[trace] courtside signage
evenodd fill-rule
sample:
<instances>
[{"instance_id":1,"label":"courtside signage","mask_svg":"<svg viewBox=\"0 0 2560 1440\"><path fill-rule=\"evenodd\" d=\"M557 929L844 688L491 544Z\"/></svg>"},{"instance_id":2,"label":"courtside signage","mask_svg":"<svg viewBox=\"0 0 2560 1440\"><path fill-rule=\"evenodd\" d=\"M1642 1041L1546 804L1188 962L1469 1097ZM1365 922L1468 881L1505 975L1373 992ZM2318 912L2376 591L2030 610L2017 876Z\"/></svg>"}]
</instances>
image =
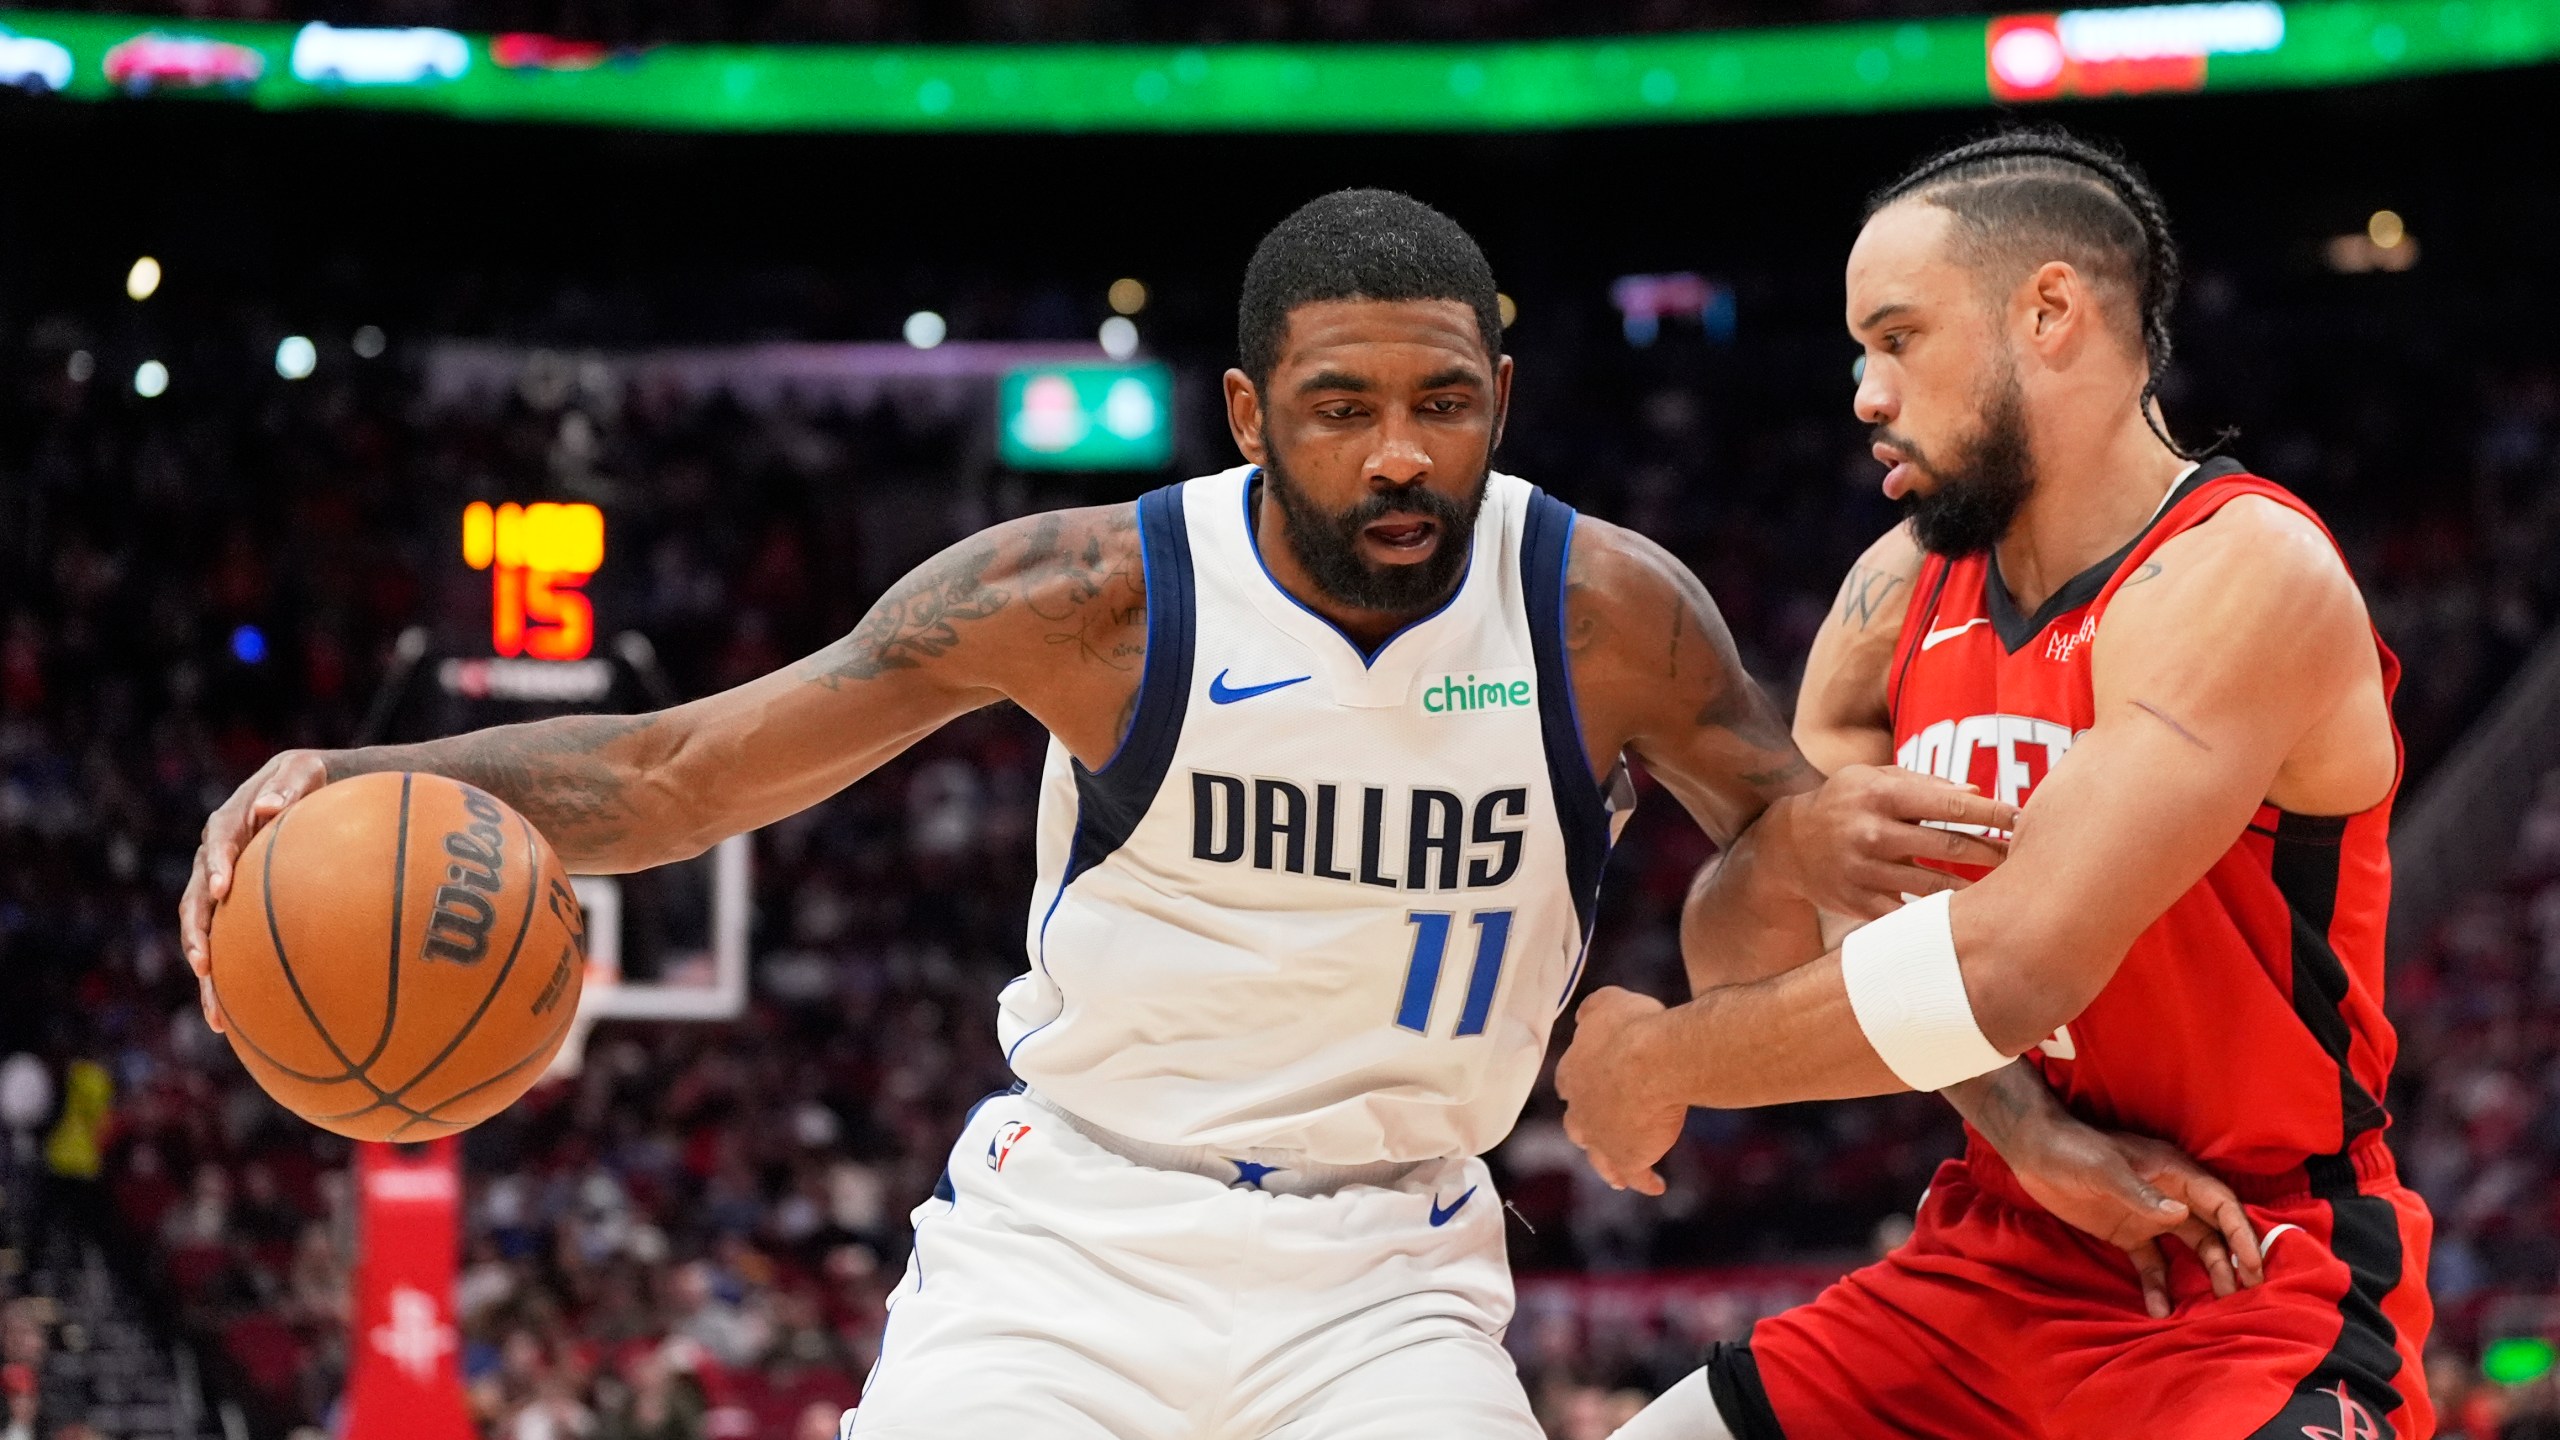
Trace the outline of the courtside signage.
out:
<instances>
[{"instance_id":1,"label":"courtside signage","mask_svg":"<svg viewBox=\"0 0 2560 1440\"><path fill-rule=\"evenodd\" d=\"M997 46L670 45L621 49L549 36L12 11L0 55L20 88L88 100L131 98L246 101L264 108L387 106L465 118L687 130L1050 131L1528 130L2031 102L2097 95L2357 84L2435 73L2531 65L2560 59L2560 0L2210 0L2206 2L1672 35L1468 44Z\"/></svg>"}]
</instances>

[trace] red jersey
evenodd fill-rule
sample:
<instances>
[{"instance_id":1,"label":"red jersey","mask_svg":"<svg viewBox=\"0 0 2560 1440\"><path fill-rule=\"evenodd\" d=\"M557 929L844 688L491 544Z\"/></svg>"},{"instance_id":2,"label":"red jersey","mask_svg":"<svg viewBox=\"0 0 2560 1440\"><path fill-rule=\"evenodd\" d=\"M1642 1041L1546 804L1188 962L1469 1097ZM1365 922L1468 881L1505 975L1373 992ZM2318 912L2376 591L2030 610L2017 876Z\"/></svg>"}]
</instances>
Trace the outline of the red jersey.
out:
<instances>
[{"instance_id":1,"label":"red jersey","mask_svg":"<svg viewBox=\"0 0 2560 1440\"><path fill-rule=\"evenodd\" d=\"M2221 1173L2260 1174L2307 1169L2315 1183L2381 1177L2391 1166L2380 1140L2396 1037L2383 1012L2384 937L2389 888L2387 833L2392 794L2349 816L2299 815L2266 804L2212 869L2143 931L2096 1000L2030 1055L2067 1106L2085 1119L2165 1138ZM2158 547L2241 496L2262 496L2318 521L2300 498L2219 458L2190 473L2149 526L2122 550L2064 584L2034 615L2020 616L1991 554L1925 560L1897 645L1887 689L1898 763L2024 805L2039 780L2095 722L2091 644L2115 591L2138 576ZM2396 687L2399 664L2376 635L2386 696Z\"/></svg>"}]
</instances>

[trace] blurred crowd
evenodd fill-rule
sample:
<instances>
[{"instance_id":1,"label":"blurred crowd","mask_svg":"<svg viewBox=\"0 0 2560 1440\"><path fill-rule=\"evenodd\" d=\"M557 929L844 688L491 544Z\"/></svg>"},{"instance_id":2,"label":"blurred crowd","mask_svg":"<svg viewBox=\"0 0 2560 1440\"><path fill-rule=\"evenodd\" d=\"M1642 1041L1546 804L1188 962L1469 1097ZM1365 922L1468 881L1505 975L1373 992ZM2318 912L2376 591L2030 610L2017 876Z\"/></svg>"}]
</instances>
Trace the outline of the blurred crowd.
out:
<instances>
[{"instance_id":1,"label":"blurred crowd","mask_svg":"<svg viewBox=\"0 0 2560 1440\"><path fill-rule=\"evenodd\" d=\"M269 1434L330 1423L344 1382L352 1212L345 1146L279 1112L202 1024L170 921L202 814L278 746L343 744L365 723L397 633L423 624L442 653L486 652L487 578L460 563L457 515L470 499L593 499L610 514L609 559L590 587L603 630L645 633L677 692L695 695L757 675L835 637L902 569L965 530L1031 508L1133 494L1152 480L1014 475L991 459L984 406L775 409L540 386L465 408L429 408L403 347L290 384L241 365L231 377L144 400L89 354L82 316L54 316L12 339L0 437L0 975L0 1050L39 1056L58 1097L29 1133L77 1132L49 1173L152 1275ZM1019 968L1041 734L1006 708L956 723L853 790L758 837L753 1004L736 1025L605 1024L582 1070L471 1133L462 1305L471 1403L500 1440L653 1440L826 1435L879 1349L884 1298L906 1256L906 1211L929 1193L966 1107L1011 1081L994 1041L994 993ZM1668 1199L1608 1191L1583 1166L1544 1087L1497 1159L1525 1301L1511 1340L1556 1435L1593 1436L1695 1353L1887 1243L1959 1132L1934 1098L1698 1114L1667 1163ZM2203 286L2186 385L2236 396L2251 427L2240 453L2325 508L2410 672L2401 713L2420 780L2560 608L2560 372L2545 360L2422 383L2394 374L2294 393L2261 378L2324 343L2316 316L2283 323ZM1518 334L1524 372L1503 465L1666 541L1708 580L1755 671L1781 696L1850 556L1891 521L1838 385L1689 331L1637 349L1596 294ZM2513 873L2484 886L2392 979L2406 1042L2396 1140L2442 1222L2433 1279L2447 1316L2441 1386L2469 1440L2516 1439L2543 1391L2477 1381L2475 1344L2560 1282L2560 777L2526 826ZM1590 975L1677 996L1676 907L1707 843L1654 792L1613 860ZM1184 464L1228 464L1216 422L1185 412ZM1206 393L1220 355L1179 356L1184 391Z\"/></svg>"},{"instance_id":2,"label":"blurred crowd","mask_svg":"<svg viewBox=\"0 0 2560 1440\"><path fill-rule=\"evenodd\" d=\"M1341 41L1437 41L1658 32L1975 12L1981 7L1961 0L1833 0L1788 4L1773 0L1598 0L1568 9L1527 0L1221 0L1206 5L1163 0L971 0L949 5L912 0L440 0L70 0L67 9L265 20L325 20L336 24L431 25L470 30L532 32L633 46L675 42L991 43Z\"/></svg>"}]
</instances>

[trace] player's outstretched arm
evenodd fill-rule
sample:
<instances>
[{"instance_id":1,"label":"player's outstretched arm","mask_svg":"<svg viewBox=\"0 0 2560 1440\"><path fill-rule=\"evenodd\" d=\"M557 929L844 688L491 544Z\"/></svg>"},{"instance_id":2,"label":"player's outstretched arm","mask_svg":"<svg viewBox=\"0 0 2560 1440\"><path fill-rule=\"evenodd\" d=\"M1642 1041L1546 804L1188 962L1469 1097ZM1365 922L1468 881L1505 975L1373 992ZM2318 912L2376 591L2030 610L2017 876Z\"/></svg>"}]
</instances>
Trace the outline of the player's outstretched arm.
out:
<instances>
[{"instance_id":1,"label":"player's outstretched arm","mask_svg":"<svg viewBox=\"0 0 2560 1440\"><path fill-rule=\"evenodd\" d=\"M948 548L893 585L848 636L803 661L717 695L649 714L564 716L417 744L278 754L209 817L180 912L182 939L190 964L204 974L210 917L248 840L287 805L334 780L378 770L417 770L461 779L505 800L541 830L572 872L614 874L683 859L829 797L955 716L1007 697L1022 703L1092 764L1106 756L1135 694L1145 639L1143 583L1133 505L1047 513L1001 524Z\"/></svg>"},{"instance_id":2,"label":"player's outstretched arm","mask_svg":"<svg viewBox=\"0 0 2560 1440\"><path fill-rule=\"evenodd\" d=\"M2394 761L2379 699L2377 662L2361 600L2330 544L2310 523L2274 504L2247 498L2162 547L2143 581L2116 596L2095 639L2096 722L2041 784L2020 817L2010 857L1986 878L1946 902L1947 927L1982 1054L2016 1057L2079 1013L2112 976L2132 940L2232 846L2260 803L2292 785L2340 814L2374 803L2389 786ZM1631 1085L1665 1103L1737 1107L1912 1089L1868 1038L1837 952L1767 980L1718 987L1671 1011L1619 992L1599 991L1586 1003L1575 1044L1557 1078L1562 1091ZM1627 1165L1594 1155L1605 1176Z\"/></svg>"}]
</instances>

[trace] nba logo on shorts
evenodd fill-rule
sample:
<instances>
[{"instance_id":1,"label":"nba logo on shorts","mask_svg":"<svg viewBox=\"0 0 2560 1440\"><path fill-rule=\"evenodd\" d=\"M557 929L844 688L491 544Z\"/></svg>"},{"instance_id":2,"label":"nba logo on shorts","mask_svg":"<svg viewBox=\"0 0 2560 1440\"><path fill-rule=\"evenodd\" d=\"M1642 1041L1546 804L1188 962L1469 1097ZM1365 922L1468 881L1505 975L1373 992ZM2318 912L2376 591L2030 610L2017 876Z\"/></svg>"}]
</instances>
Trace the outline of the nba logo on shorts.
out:
<instances>
[{"instance_id":1,"label":"nba logo on shorts","mask_svg":"<svg viewBox=\"0 0 2560 1440\"><path fill-rule=\"evenodd\" d=\"M986 1162L990 1169L1000 1172L1012 1148L1030 1132L1032 1126L1025 1122L1009 1122L999 1127L991 1141L986 1156Z\"/></svg>"}]
</instances>

